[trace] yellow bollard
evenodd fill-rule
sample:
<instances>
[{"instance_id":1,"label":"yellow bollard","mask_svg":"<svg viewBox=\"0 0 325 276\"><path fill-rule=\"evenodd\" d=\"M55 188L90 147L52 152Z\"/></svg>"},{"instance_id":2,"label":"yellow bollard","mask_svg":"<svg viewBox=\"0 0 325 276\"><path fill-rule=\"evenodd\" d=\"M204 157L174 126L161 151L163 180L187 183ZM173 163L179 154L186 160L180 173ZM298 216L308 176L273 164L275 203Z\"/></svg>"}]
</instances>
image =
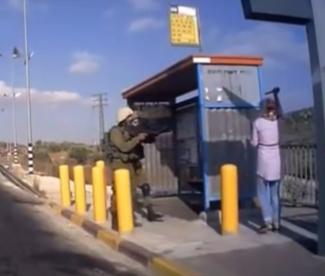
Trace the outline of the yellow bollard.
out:
<instances>
[{"instance_id":1,"label":"yellow bollard","mask_svg":"<svg viewBox=\"0 0 325 276\"><path fill-rule=\"evenodd\" d=\"M85 183L84 170L83 166L79 165L75 166L73 170L74 174L74 180L75 200L75 207L76 213L80 215L84 215L86 211L86 200Z\"/></svg>"},{"instance_id":2,"label":"yellow bollard","mask_svg":"<svg viewBox=\"0 0 325 276\"><path fill-rule=\"evenodd\" d=\"M64 207L68 207L71 205L70 190L69 168L67 165L66 165L62 165L59 167L60 183L61 202L61 206Z\"/></svg>"},{"instance_id":3,"label":"yellow bollard","mask_svg":"<svg viewBox=\"0 0 325 276\"><path fill-rule=\"evenodd\" d=\"M222 166L221 171L221 226L222 234L237 234L239 226L238 219L238 174L237 167L231 164L227 164Z\"/></svg>"},{"instance_id":4,"label":"yellow bollard","mask_svg":"<svg viewBox=\"0 0 325 276\"><path fill-rule=\"evenodd\" d=\"M118 229L119 233L123 234L132 232L134 227L133 221L132 202L131 196L130 177L129 171L126 169L119 169L114 172L115 191L117 210L117 219Z\"/></svg>"},{"instance_id":5,"label":"yellow bollard","mask_svg":"<svg viewBox=\"0 0 325 276\"><path fill-rule=\"evenodd\" d=\"M96 166L92 168L93 191L93 212L94 220L99 223L105 223L107 218L106 209L106 198L104 178L104 170Z\"/></svg>"},{"instance_id":6,"label":"yellow bollard","mask_svg":"<svg viewBox=\"0 0 325 276\"><path fill-rule=\"evenodd\" d=\"M96 162L96 166L104 170L104 176L105 190L106 188L107 182L106 169L105 162L101 160L100 160Z\"/></svg>"},{"instance_id":7,"label":"yellow bollard","mask_svg":"<svg viewBox=\"0 0 325 276\"><path fill-rule=\"evenodd\" d=\"M107 177L108 179L106 172L107 174L106 169L105 162L101 160L99 160L96 162L96 166L102 169L103 170L104 182L105 191L104 192L106 196L107 194ZM107 205L107 201L106 202L106 207ZM106 199L107 200L107 196Z\"/></svg>"},{"instance_id":8,"label":"yellow bollard","mask_svg":"<svg viewBox=\"0 0 325 276\"><path fill-rule=\"evenodd\" d=\"M96 162L96 166L103 168L105 168L105 162L101 160L99 160Z\"/></svg>"}]
</instances>

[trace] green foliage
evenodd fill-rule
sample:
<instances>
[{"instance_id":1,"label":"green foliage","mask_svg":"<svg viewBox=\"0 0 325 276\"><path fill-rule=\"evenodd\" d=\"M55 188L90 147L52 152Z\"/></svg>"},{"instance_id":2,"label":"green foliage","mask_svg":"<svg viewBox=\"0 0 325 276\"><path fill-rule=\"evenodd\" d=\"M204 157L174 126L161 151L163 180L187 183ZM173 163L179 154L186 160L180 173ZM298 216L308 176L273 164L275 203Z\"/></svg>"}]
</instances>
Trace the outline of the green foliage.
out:
<instances>
[{"instance_id":1,"label":"green foliage","mask_svg":"<svg viewBox=\"0 0 325 276\"><path fill-rule=\"evenodd\" d=\"M103 153L99 152L92 152L89 156L89 160L92 164L93 163L99 160L105 160L105 157Z\"/></svg>"},{"instance_id":2,"label":"green foliage","mask_svg":"<svg viewBox=\"0 0 325 276\"><path fill-rule=\"evenodd\" d=\"M281 127L281 131L282 141L286 143L291 143L296 144L294 143L305 144L303 143L311 144L315 142L315 130L313 118L313 108L308 108L297 111L292 112L285 114L284 119L283 125Z\"/></svg>"},{"instance_id":3,"label":"green foliage","mask_svg":"<svg viewBox=\"0 0 325 276\"><path fill-rule=\"evenodd\" d=\"M90 151L86 147L76 146L72 148L71 148L69 152L69 157L76 160L78 163L85 164L88 159Z\"/></svg>"},{"instance_id":4,"label":"green foliage","mask_svg":"<svg viewBox=\"0 0 325 276\"><path fill-rule=\"evenodd\" d=\"M62 146L59 144L53 143L49 143L51 144L47 145L48 150L51 152L58 152L62 151Z\"/></svg>"},{"instance_id":5,"label":"green foliage","mask_svg":"<svg viewBox=\"0 0 325 276\"><path fill-rule=\"evenodd\" d=\"M7 147L7 143L5 142L0 142L0 148L6 148Z\"/></svg>"},{"instance_id":6,"label":"green foliage","mask_svg":"<svg viewBox=\"0 0 325 276\"><path fill-rule=\"evenodd\" d=\"M35 146L38 147L42 146L42 141L41 140L37 140L35 143Z\"/></svg>"},{"instance_id":7,"label":"green foliage","mask_svg":"<svg viewBox=\"0 0 325 276\"><path fill-rule=\"evenodd\" d=\"M36 148L34 151L34 156L35 160L40 161L47 161L47 163L50 159L48 153L48 151L47 150L42 148L38 149Z\"/></svg>"}]
</instances>

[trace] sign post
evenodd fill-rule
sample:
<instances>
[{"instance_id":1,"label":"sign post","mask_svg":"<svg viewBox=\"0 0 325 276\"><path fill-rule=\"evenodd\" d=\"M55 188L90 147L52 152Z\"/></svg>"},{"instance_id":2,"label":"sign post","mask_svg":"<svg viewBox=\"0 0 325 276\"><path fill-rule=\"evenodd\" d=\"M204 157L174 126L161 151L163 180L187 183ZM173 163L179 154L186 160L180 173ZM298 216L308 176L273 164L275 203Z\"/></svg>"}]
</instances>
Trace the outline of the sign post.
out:
<instances>
[{"instance_id":1,"label":"sign post","mask_svg":"<svg viewBox=\"0 0 325 276\"><path fill-rule=\"evenodd\" d=\"M318 237L318 250L320 255L325 255L325 171L324 167L325 161L325 50L325 0L241 0L246 18L269 21L305 25L306 27L310 55L312 79L314 99L316 132L317 150L316 157L317 175L317 179L319 187L319 214Z\"/></svg>"}]
</instances>

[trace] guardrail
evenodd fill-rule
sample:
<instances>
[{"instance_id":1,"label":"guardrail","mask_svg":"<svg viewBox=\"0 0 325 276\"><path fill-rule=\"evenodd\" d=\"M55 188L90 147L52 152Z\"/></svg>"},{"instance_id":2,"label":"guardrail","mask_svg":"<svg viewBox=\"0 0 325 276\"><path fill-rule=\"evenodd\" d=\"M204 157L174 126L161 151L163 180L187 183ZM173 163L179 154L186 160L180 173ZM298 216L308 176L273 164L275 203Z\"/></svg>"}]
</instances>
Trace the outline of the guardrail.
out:
<instances>
[{"instance_id":1,"label":"guardrail","mask_svg":"<svg viewBox=\"0 0 325 276\"><path fill-rule=\"evenodd\" d=\"M15 185L21 189L25 190L26 191L31 192L36 195L40 197L45 198L45 195L36 189L32 187L19 178L10 171L0 164L0 173L4 176Z\"/></svg>"},{"instance_id":2,"label":"guardrail","mask_svg":"<svg viewBox=\"0 0 325 276\"><path fill-rule=\"evenodd\" d=\"M282 199L296 206L299 205L318 206L318 185L316 179L316 145L312 144L309 145L306 144L302 145L281 145L282 167L283 179L280 193Z\"/></svg>"}]
</instances>

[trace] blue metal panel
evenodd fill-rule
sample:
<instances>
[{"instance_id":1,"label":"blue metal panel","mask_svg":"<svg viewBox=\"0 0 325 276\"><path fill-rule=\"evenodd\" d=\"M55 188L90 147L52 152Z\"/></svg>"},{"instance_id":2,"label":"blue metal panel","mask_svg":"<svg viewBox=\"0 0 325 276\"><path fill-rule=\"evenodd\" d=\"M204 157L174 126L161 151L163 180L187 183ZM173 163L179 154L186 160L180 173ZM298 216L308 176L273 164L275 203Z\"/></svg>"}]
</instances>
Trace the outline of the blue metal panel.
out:
<instances>
[{"instance_id":1,"label":"blue metal panel","mask_svg":"<svg viewBox=\"0 0 325 276\"><path fill-rule=\"evenodd\" d=\"M255 193L255 164L254 151L249 142L251 134L251 124L255 118L256 114L256 108L205 108L205 114L207 122L207 135L208 139L205 143L208 154L207 158L208 170L207 168L209 182L210 194L210 201L213 199L220 199L220 170L223 165L228 163L235 164L238 168L239 198L253 197Z\"/></svg>"},{"instance_id":2,"label":"blue metal panel","mask_svg":"<svg viewBox=\"0 0 325 276\"><path fill-rule=\"evenodd\" d=\"M252 66L230 65L227 66L223 65L205 65L202 67L203 75L202 75L204 86L204 98L206 106L226 108L229 107L257 107L260 102L260 95L259 84L258 67Z\"/></svg>"},{"instance_id":3,"label":"blue metal panel","mask_svg":"<svg viewBox=\"0 0 325 276\"><path fill-rule=\"evenodd\" d=\"M261 108L261 104L262 100L264 97L264 95L262 91L262 87L261 74L260 68L257 68L258 77L259 85L259 93L260 98L259 100L260 102L259 107L258 105L256 109L258 109L256 110L260 112ZM258 114L257 112L256 114Z\"/></svg>"},{"instance_id":4,"label":"blue metal panel","mask_svg":"<svg viewBox=\"0 0 325 276\"><path fill-rule=\"evenodd\" d=\"M199 144L199 158L201 166L200 169L203 181L203 205L205 210L209 210L211 202L219 201L220 197L219 192L214 191L219 184L217 177L211 171L211 158L212 158L210 150L212 150L209 145L216 142L220 143L219 147L222 147L222 143L227 142L235 148L235 146L233 145L245 147L244 139L246 141L250 135L250 128L245 124L244 129L237 129L236 124L241 123L242 117L246 118L245 116L250 114L250 110L253 112L259 104L261 97L261 87L260 74L259 70L255 71L256 73L255 81L257 86L256 91L257 95L255 96L254 101L250 101L247 105L242 105L240 102L232 103L225 101L222 104L215 101L210 101L206 99L206 89L204 65L197 65L198 98ZM227 136L227 131L221 127L216 127L223 133L219 133L216 141L210 139L211 132L215 127L208 124L209 121L208 116L212 116L207 110L219 109L218 115L222 121L230 107L231 110L238 110L238 114L234 111L234 118L230 117L227 121L229 123L234 135L236 135L235 139ZM220 155L224 154L224 150L221 148L217 148ZM218 158L214 161L216 162L223 157L218 155ZM244 114L240 113L242 109ZM246 179L244 175L242 179Z\"/></svg>"},{"instance_id":5,"label":"blue metal panel","mask_svg":"<svg viewBox=\"0 0 325 276\"><path fill-rule=\"evenodd\" d=\"M196 104L198 101L198 97L194 97L189 99L188 99L181 102L175 104L174 109L176 109L186 106L193 104Z\"/></svg>"},{"instance_id":6,"label":"blue metal panel","mask_svg":"<svg viewBox=\"0 0 325 276\"><path fill-rule=\"evenodd\" d=\"M242 109L248 109L255 108L255 106L241 106L237 107L232 104L228 104L226 103L221 106L219 105L221 104L213 103L205 102L204 106L206 107L204 108L210 108L225 109L229 108Z\"/></svg>"},{"instance_id":7,"label":"blue metal panel","mask_svg":"<svg viewBox=\"0 0 325 276\"><path fill-rule=\"evenodd\" d=\"M260 68L257 69L258 75L259 84L259 88L260 102L263 96L262 91L261 76Z\"/></svg>"},{"instance_id":8,"label":"blue metal panel","mask_svg":"<svg viewBox=\"0 0 325 276\"><path fill-rule=\"evenodd\" d=\"M314 98L315 122L317 126L316 136L317 146L316 161L317 159L317 168L324 168L325 158L325 96L325 35L324 28L325 20L324 16L325 8L325 0L311 0L312 8L313 8L314 22L307 25L307 31L309 46L311 63L312 73L312 78L314 93ZM317 179L320 184L319 191L319 223L318 232L319 246L318 250L321 255L325 256L325 187L324 183L325 177L325 169L319 169L317 172Z\"/></svg>"},{"instance_id":9,"label":"blue metal panel","mask_svg":"<svg viewBox=\"0 0 325 276\"><path fill-rule=\"evenodd\" d=\"M287 23L304 24L308 23L312 18L312 9L310 4L310 0L246 0L242 0L242 3L246 18L279 22Z\"/></svg>"},{"instance_id":10,"label":"blue metal panel","mask_svg":"<svg viewBox=\"0 0 325 276\"><path fill-rule=\"evenodd\" d=\"M205 109L204 89L202 73L202 65L197 65L197 72L198 90L199 100L198 109L199 127L200 151L199 157L201 166L201 170L203 178L203 191L204 199L203 197L204 205L204 210L208 210L210 206L210 192L209 181L207 172L208 168L208 154L206 146L207 136L206 122Z\"/></svg>"},{"instance_id":11,"label":"blue metal panel","mask_svg":"<svg viewBox=\"0 0 325 276\"><path fill-rule=\"evenodd\" d=\"M218 196L212 196L209 198L210 202L216 202L220 201L220 197Z\"/></svg>"},{"instance_id":12,"label":"blue metal panel","mask_svg":"<svg viewBox=\"0 0 325 276\"><path fill-rule=\"evenodd\" d=\"M192 179L201 179L200 165L198 151L199 153L198 124L198 111L197 113L198 104L197 102L198 98L196 98L196 102L190 104L186 106L179 107L176 111L176 130L177 134L176 139L176 147L175 154L176 162L178 170L177 172L179 183L180 192L189 191L193 192L202 189L202 185L193 185Z\"/></svg>"}]
</instances>

